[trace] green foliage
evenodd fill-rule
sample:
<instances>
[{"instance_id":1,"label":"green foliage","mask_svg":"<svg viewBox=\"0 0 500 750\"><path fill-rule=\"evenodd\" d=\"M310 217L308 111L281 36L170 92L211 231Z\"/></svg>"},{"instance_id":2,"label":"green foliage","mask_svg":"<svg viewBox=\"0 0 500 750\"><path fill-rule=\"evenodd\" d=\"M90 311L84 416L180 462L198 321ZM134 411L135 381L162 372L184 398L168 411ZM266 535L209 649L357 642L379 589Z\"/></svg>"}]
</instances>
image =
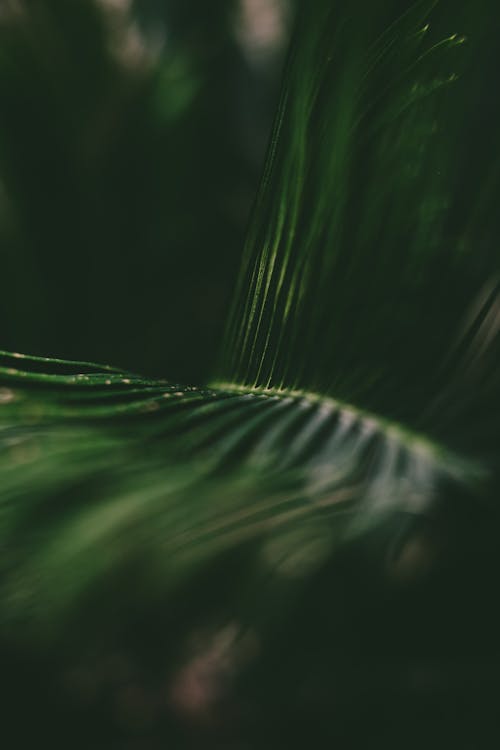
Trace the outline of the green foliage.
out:
<instances>
[{"instance_id":1,"label":"green foliage","mask_svg":"<svg viewBox=\"0 0 500 750\"><path fill-rule=\"evenodd\" d=\"M476 9L463 22L450 13L435 14L437 2L418 2L388 29L379 5L360 2L346 9L325 2L313 15L306 12L297 32L303 40L291 57L268 166L247 244L246 260L226 348L225 376L250 385L298 388L327 393L453 441L472 450L477 446L478 430L486 430L484 404L498 403L497 370L483 381L486 362L476 364L475 394L470 393L472 383L456 383L452 401L458 400L461 387L467 392L468 415L446 413L455 407L445 403L452 381L464 376L459 361L467 352L450 352L452 342L462 338L465 311L472 305L489 308L495 304L493 290L498 272L498 211L494 210L500 169L494 144L496 119L488 123L483 79L491 51L486 29L475 29ZM477 128L491 149L462 151ZM472 61L479 67L479 76L471 74ZM431 407L440 398L439 416ZM473 328L475 311L465 325ZM497 437L494 425L490 425L494 445ZM460 32L472 28L470 37Z\"/></svg>"},{"instance_id":2,"label":"green foliage","mask_svg":"<svg viewBox=\"0 0 500 750\"><path fill-rule=\"evenodd\" d=\"M493 58L492 1L455 12L450 3L421 0L401 15L399 3L318 2L300 10L263 182L256 203L220 365L208 387L187 387L99 365L4 353L0 355L0 539L1 643L31 657L31 670L51 671L47 716L62 699L66 708L56 741L92 707L94 719L76 740L83 747L147 740L186 746L243 742L243 747L363 746L366 726L351 726L359 712L373 729L371 745L402 747L401 733L413 722L417 730L402 745L417 748L430 730L439 746L481 746L491 723L489 697L499 681L483 665L500 663L489 591L499 566L493 541L499 529L494 498L498 484L498 250L496 106L484 97L486 71ZM115 709L124 685L102 677L98 664L115 651L135 675L144 711L125 701L127 721ZM469 716L454 722L456 705L470 698L473 675L479 683ZM94 697L82 699L82 664ZM467 677L457 690L449 683L459 668ZM67 686L77 671L77 699ZM173 98L166 108L174 118L179 111ZM466 150L471 133L483 140ZM444 725L434 718L437 704L445 717ZM50 737L50 718L42 729Z\"/></svg>"}]
</instances>

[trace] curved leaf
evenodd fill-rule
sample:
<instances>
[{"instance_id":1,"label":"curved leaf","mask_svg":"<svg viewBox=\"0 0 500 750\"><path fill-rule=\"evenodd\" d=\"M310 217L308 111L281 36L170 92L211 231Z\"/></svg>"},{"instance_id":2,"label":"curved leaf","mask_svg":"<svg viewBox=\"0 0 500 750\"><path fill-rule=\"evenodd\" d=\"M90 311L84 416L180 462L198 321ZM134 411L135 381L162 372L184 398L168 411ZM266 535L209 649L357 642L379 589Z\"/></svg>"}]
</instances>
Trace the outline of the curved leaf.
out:
<instances>
[{"instance_id":1,"label":"curved leaf","mask_svg":"<svg viewBox=\"0 0 500 750\"><path fill-rule=\"evenodd\" d=\"M69 613L74 612L94 588L115 575L135 557L150 559L149 585L166 594L221 555L253 540L259 550L281 538L281 561L296 555L297 544L317 539L317 556L305 568L317 565L339 540L378 525L390 514L428 513L446 486L475 485L482 475L480 467L440 448L423 437L351 407L314 394L252 389L224 384L212 389L187 388L142 378L105 367L14 355L25 369L6 367L13 355L3 353L0 374L0 486L3 624L9 630L23 621L40 633L42 625L59 633Z\"/></svg>"},{"instance_id":2,"label":"curved leaf","mask_svg":"<svg viewBox=\"0 0 500 750\"><path fill-rule=\"evenodd\" d=\"M420 0L398 19L398 3L316 3L314 11L303 10L290 60L266 170L247 241L246 256L222 358L221 379L253 386L307 390L328 394L429 434L460 450L495 455L499 436L494 415L500 406L497 307L500 162L496 134L499 113L491 103L485 71L498 64L494 5L488 1L458 9L455 3ZM475 366L465 368L464 357ZM453 342L461 341L459 355Z\"/></svg>"},{"instance_id":3,"label":"curved leaf","mask_svg":"<svg viewBox=\"0 0 500 750\"><path fill-rule=\"evenodd\" d=\"M249 234L246 256L217 381L207 387L184 387L102 366L2 353L0 357L0 592L3 604L0 631L6 643L54 644L64 664L72 643L107 643L119 630L128 646L133 637L116 623L122 613L126 623L145 622L167 654L161 668L174 680L178 646L198 622L236 623L237 633L257 630L264 656L286 669L268 685L303 695L304 684L285 667L292 646L302 680L311 660L314 683L329 686L316 659L328 655L342 672L342 649L329 634L332 621L342 623L335 632L349 639L348 668L356 664L358 623L393 595L385 585L391 558L416 515L431 517L445 500L454 506L447 519L459 517L461 495L471 493L475 511L496 485L499 440L498 271L496 191L499 175L495 117L489 118L481 72L494 55L488 20L493 3L485 0L456 12L451 3L420 0L400 17L397 2L333 4L322 0L301 10L267 166ZM377 637L369 639L373 655L362 654L363 663L379 665L383 679L395 677L383 659L399 654L390 642L396 632L383 617L375 631L387 647L376 661ZM368 554L361 585L350 575L359 563L359 551L374 542L382 537L382 584ZM345 581L341 567L331 579L331 558L353 538L363 539ZM313 657L299 658L294 637L307 632ZM462 149L469 131L484 139L474 154ZM354 579L351 598L343 593ZM307 602L316 614L311 625ZM314 650L315 627L321 635Z\"/></svg>"}]
</instances>

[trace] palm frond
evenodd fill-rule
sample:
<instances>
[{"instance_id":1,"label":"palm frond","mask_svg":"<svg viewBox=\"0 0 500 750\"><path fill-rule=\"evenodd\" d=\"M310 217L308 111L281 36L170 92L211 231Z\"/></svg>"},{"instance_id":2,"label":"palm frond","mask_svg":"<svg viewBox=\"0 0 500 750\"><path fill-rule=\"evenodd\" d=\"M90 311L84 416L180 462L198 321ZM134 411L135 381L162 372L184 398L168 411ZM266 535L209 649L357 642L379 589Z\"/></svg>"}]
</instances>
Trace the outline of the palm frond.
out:
<instances>
[{"instance_id":1,"label":"palm frond","mask_svg":"<svg viewBox=\"0 0 500 750\"><path fill-rule=\"evenodd\" d=\"M422 0L398 18L395 3L345 4L318 3L314 13L304 11L290 58L266 172L258 198L221 367L221 378L253 386L303 389L332 395L450 442L461 449L475 450L481 429L494 445L498 435L487 413L498 400L498 356L476 362L474 381L458 382L464 375L456 358L448 356L451 341L463 338L463 316L473 306L489 322L472 321L470 328L486 326L494 349L496 300L499 162L484 75L497 43L487 28L494 12L490 3L456 13L453 4ZM463 149L473 133L489 147ZM468 401L454 413L452 399ZM428 409L439 399L440 414ZM453 381L455 394L446 394ZM394 21L386 28L387 14Z\"/></svg>"},{"instance_id":2,"label":"palm frond","mask_svg":"<svg viewBox=\"0 0 500 750\"><path fill-rule=\"evenodd\" d=\"M0 636L6 644L31 644L52 654L62 649L61 670L74 644L91 643L96 652L119 631L130 649L131 634L116 618L141 625L166 646L162 668L175 683L176 648L196 625L237 623L238 632L257 632L264 657L283 666L296 639L314 631L303 603L321 613L332 579L341 608L329 601L326 622L341 634L336 642L325 625L314 657L297 660L298 676L287 675L297 692L310 660L318 685L328 684L315 660L321 652L342 666L342 639L348 638L351 658L356 649L357 616L374 612L376 593L394 602L390 579L398 578L398 556L421 519L437 519L444 504L458 518L464 508L491 518L498 471L498 409L500 405L498 335L498 152L483 100L482 69L492 55L488 16L494 4L488 0L455 14L450 3L420 0L401 16L395 2L334 4L320 0L300 12L267 165L257 202L219 370L210 385L188 387L95 364L0 353ZM468 131L483 134L485 145L475 153L461 152ZM344 582L338 552L350 560ZM270 682L279 685L288 696L287 678ZM404 570L417 569L428 551ZM354 581L351 596L343 595L347 582ZM390 654L389 635L380 636ZM159 617L156 632L149 618Z\"/></svg>"},{"instance_id":3,"label":"palm frond","mask_svg":"<svg viewBox=\"0 0 500 750\"><path fill-rule=\"evenodd\" d=\"M445 486L475 486L485 473L480 465L444 450L426 438L329 398L307 393L251 389L229 384L210 389L181 386L147 379L109 367L3 353L0 373L1 481L4 623L8 630L25 619L37 630L66 622L63 615L74 610L96 586L129 563L130 557L146 555L155 561L148 576L163 593L180 585L189 571L200 571L218 556L251 541L264 548L274 539L283 538L282 558L286 557L287 538L294 541L287 553L293 558L298 539L320 537L319 560L337 541L382 524L390 514L410 517L430 511ZM13 360L25 368L12 368Z\"/></svg>"}]
</instances>

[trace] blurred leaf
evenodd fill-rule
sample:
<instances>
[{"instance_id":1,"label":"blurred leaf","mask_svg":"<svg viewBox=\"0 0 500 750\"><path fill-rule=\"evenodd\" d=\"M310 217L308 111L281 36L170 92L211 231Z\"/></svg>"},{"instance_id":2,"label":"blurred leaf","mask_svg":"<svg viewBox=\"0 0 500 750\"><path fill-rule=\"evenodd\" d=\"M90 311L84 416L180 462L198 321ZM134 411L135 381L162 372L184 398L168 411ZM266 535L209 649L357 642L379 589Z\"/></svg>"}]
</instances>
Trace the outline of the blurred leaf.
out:
<instances>
[{"instance_id":1,"label":"blurred leaf","mask_svg":"<svg viewBox=\"0 0 500 750\"><path fill-rule=\"evenodd\" d=\"M418 1L401 16L399 2L332 4L323 0L301 9L265 173L249 231L245 258L217 378L209 387L185 387L107 367L3 353L0 365L0 508L2 631L6 644L30 643L43 653L58 654L56 672L65 670L84 643L97 663L116 638L128 655L140 653L163 694L176 696L171 714L190 710L185 686L207 660L225 675L223 641L255 645L246 688L252 698L249 746L303 747L309 734L319 743L345 740L359 704L368 717L401 688L403 705L392 734L380 716L377 737L395 739L439 693L439 677L451 678L458 646L473 663L483 625L475 622L475 611L490 613L491 583L499 566L493 544L483 551L481 533L497 534L498 520L493 498L498 484L498 294L497 221L498 152L482 75L494 53L489 19L496 17L491 0L455 12L450 2ZM213 633L205 652L186 660L178 655L199 627ZM492 617L481 658L500 663ZM421 691L414 669L426 655L435 671ZM476 724L490 678L480 662L481 689L471 716ZM469 579L454 557L455 544L467 552ZM463 149L470 132L483 139L476 150ZM452 712L455 695L445 683L445 711ZM449 579L438 558L441 550L448 551ZM203 687L199 704L218 703ZM231 665L246 663L233 654Z\"/></svg>"}]
</instances>

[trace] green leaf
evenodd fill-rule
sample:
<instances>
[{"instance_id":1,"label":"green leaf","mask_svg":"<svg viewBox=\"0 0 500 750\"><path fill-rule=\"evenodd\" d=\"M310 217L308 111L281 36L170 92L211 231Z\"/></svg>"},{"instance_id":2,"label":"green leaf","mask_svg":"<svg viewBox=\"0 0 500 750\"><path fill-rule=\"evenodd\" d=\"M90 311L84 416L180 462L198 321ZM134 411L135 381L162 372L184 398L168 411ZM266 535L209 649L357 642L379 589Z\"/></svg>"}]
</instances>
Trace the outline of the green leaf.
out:
<instances>
[{"instance_id":1,"label":"green leaf","mask_svg":"<svg viewBox=\"0 0 500 750\"><path fill-rule=\"evenodd\" d=\"M355 3L319 2L302 13L289 63L268 162L247 241L246 256L222 358L220 379L252 386L308 390L328 394L417 429L466 451L496 451L499 436L494 415L500 404L496 325L499 215L497 201L500 174L496 130L497 117L492 117L484 76L497 47L493 5L487 2L455 12L454 3L420 0L398 19L395 3ZM452 343L461 340L460 356L452 356ZM464 328L464 315L472 311Z\"/></svg>"},{"instance_id":2,"label":"green leaf","mask_svg":"<svg viewBox=\"0 0 500 750\"><path fill-rule=\"evenodd\" d=\"M122 613L127 622L158 617L170 674L183 638L198 625L236 623L237 631L258 632L259 643L272 643L283 663L287 661L276 642L314 631L302 606L310 586L313 610L350 623L367 614L357 595L373 614L377 596L367 594L373 574L375 592L391 597L391 576L398 578L398 554L420 518L458 518L463 504L480 516L497 487L500 395L498 304L498 147L480 75L492 54L487 0L456 13L450 3L421 0L399 17L396 3L333 3L320 0L300 12L266 170L258 197L219 371L209 387L186 387L101 366L3 353L0 357L0 592L3 603L0 632L7 643L25 638L34 644L103 643L113 639ZM345 581L337 569L333 597L328 575L337 552L357 551ZM339 654L343 647L319 620L317 654ZM353 585L352 601L342 595L359 563L367 585ZM485 141L473 154L462 149L470 131ZM351 658L357 647L356 629L347 635ZM270 682L288 690L287 677Z\"/></svg>"},{"instance_id":3,"label":"green leaf","mask_svg":"<svg viewBox=\"0 0 500 750\"><path fill-rule=\"evenodd\" d=\"M483 237L494 233L497 219L490 207L490 191L479 190L478 183L496 185L498 160L477 166L475 183L464 187L458 177L472 168L457 159L457 147L471 119L456 112L473 87L465 72L473 54L465 51L466 18L458 31L450 27L449 14L435 18L436 2L422 0L386 27L390 10L358 1L345 6L322 2L300 14L268 161L256 208L221 369L221 383L210 388L182 387L97 365L3 353L0 368L4 459L2 464L3 532L7 550L29 549L26 570L46 571L45 610L51 584L65 603L107 572L126 553L112 542L122 526L125 549L145 544L132 519L149 528L151 549L168 549L170 535L187 540L181 555L198 559L200 538L207 556L289 526L301 530L304 519L349 514L349 529L369 528L390 513L428 513L447 483L474 489L492 474L491 445L498 445L496 426L484 411L500 398L495 376L483 372L496 332L496 286L483 287L498 269L489 245L471 254L479 220L483 221ZM90 488L80 500L52 516L43 533L36 526L53 498L67 495L83 483ZM458 314L476 295L480 301L468 325L471 333L452 350L453 334L461 329ZM457 408L466 375L483 386ZM74 570L81 584L59 584L57 576ZM481 37L473 25L472 49L477 55ZM28 523L40 545L23 538ZM443 275L452 292L442 305ZM182 578L176 555L166 564ZM469 211L459 216L459 207L467 198ZM6 588L24 589L16 578ZM469 370L456 364L468 356ZM7 568L19 573L7 554ZM163 532L154 535L158 518Z\"/></svg>"},{"instance_id":4,"label":"green leaf","mask_svg":"<svg viewBox=\"0 0 500 750\"><path fill-rule=\"evenodd\" d=\"M228 384L205 390L146 379L108 367L2 353L0 357L0 533L2 541L2 597L5 607L1 626L8 632L24 624L28 633L59 635L69 616L79 610L93 590L114 577L136 558L148 572L142 585L162 593L173 592L221 556L249 543L258 543L255 561L279 541L280 565L289 570L301 544L314 550L307 563L299 562L296 572L299 577L318 566L338 543L384 523L388 516L428 513L445 485L472 485L482 478L482 467L449 452L424 437L351 406L315 394L245 388ZM271 557L270 573L277 562Z\"/></svg>"}]
</instances>

